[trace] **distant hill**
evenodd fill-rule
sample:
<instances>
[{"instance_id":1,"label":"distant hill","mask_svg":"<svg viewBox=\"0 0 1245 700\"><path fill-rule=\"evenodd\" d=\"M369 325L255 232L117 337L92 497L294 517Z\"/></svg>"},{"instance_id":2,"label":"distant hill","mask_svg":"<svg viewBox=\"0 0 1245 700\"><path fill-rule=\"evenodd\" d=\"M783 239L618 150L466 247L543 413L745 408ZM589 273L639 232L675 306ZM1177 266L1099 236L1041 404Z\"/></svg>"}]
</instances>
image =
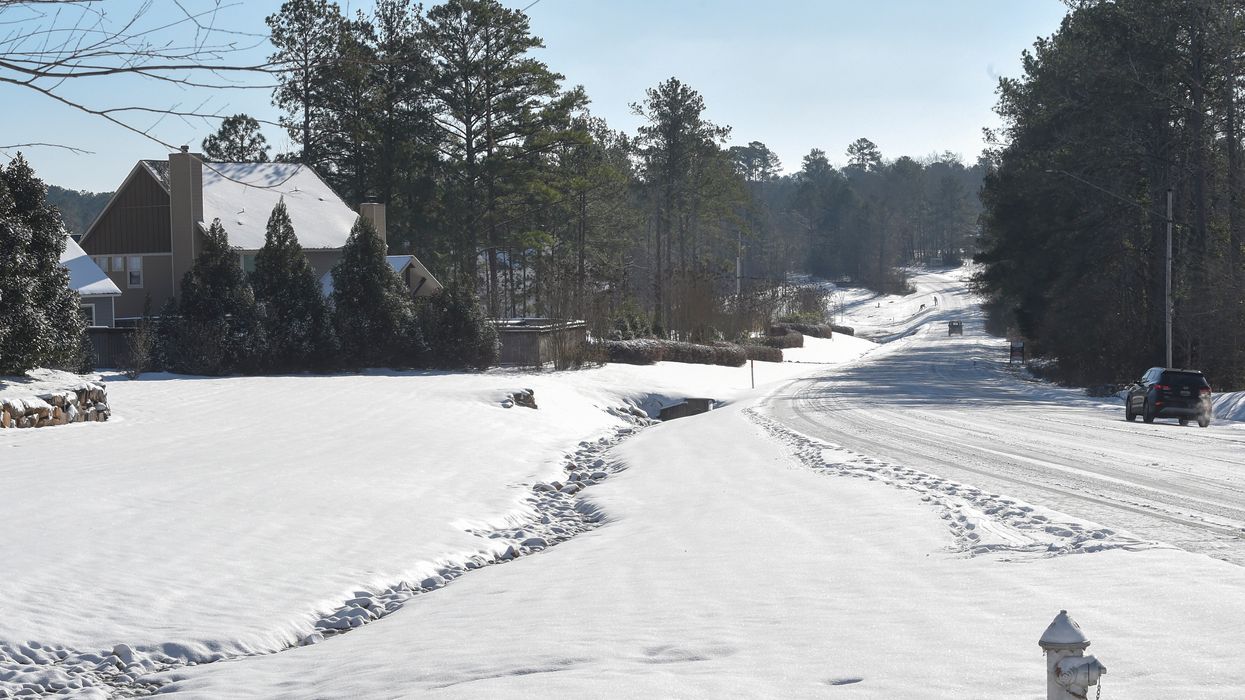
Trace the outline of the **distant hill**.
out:
<instances>
[{"instance_id":1,"label":"distant hill","mask_svg":"<svg viewBox=\"0 0 1245 700\"><path fill-rule=\"evenodd\" d=\"M68 190L54 185L48 185L47 200L59 209L70 233L79 237L93 221L106 205L113 193L94 193L83 191Z\"/></svg>"}]
</instances>

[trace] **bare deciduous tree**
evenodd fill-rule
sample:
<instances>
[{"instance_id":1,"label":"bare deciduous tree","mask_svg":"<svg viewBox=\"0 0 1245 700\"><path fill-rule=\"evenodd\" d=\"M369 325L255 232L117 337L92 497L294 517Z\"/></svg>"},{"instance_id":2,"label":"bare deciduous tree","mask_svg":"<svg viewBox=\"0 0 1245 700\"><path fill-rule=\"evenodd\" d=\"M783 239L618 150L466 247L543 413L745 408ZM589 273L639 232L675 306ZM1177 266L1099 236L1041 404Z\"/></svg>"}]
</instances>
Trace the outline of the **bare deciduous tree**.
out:
<instances>
[{"instance_id":1,"label":"bare deciduous tree","mask_svg":"<svg viewBox=\"0 0 1245 700\"><path fill-rule=\"evenodd\" d=\"M268 76L275 68L269 63L246 64L233 61L264 41L264 36L227 29L216 25L222 11L241 3L222 4L221 0L205 0L197 5L179 0L168 5L176 10L156 12L154 0L147 0L120 14L101 0L0 0L0 95L23 89L37 92L54 102L97 117L173 149L173 145L161 140L154 130L163 119L171 116L186 120L224 117L209 106L211 96L194 106L138 103L110 107L84 97L71 86L128 75L187 88L220 89L272 89L271 80L254 80L255 76ZM22 147L56 147L85 153L80 147L51 140L0 145L0 151Z\"/></svg>"}]
</instances>

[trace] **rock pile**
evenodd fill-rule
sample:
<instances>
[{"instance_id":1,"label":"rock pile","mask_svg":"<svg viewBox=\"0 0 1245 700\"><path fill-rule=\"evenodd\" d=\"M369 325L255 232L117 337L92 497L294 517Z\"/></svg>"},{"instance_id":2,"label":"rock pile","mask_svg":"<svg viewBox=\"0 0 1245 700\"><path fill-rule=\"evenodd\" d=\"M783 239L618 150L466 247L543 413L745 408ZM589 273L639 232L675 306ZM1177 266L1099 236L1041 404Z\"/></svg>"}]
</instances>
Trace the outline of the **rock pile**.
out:
<instances>
[{"instance_id":1,"label":"rock pile","mask_svg":"<svg viewBox=\"0 0 1245 700\"><path fill-rule=\"evenodd\" d=\"M74 388L27 397L0 399L0 429L15 428L31 428L61 425L69 423L107 421L111 412L107 402L107 392L103 385L91 382L86 382Z\"/></svg>"},{"instance_id":2,"label":"rock pile","mask_svg":"<svg viewBox=\"0 0 1245 700\"><path fill-rule=\"evenodd\" d=\"M502 406L508 408L517 405L534 409L538 409L534 396L534 391L531 389L524 389L510 394L507 399L502 401Z\"/></svg>"}]
</instances>

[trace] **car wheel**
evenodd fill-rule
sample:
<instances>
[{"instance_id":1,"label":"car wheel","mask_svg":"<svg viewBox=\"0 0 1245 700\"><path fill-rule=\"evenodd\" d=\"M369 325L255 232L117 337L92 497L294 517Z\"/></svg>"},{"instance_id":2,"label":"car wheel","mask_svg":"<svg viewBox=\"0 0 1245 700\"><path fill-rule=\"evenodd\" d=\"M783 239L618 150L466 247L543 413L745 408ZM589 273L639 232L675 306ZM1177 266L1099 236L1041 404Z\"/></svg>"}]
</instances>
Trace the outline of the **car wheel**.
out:
<instances>
[{"instance_id":1,"label":"car wheel","mask_svg":"<svg viewBox=\"0 0 1245 700\"><path fill-rule=\"evenodd\" d=\"M1187 426L1189 422L1189 418L1179 418L1178 421L1179 421L1179 425L1183 426Z\"/></svg>"},{"instance_id":2,"label":"car wheel","mask_svg":"<svg viewBox=\"0 0 1245 700\"><path fill-rule=\"evenodd\" d=\"M1143 407L1143 411L1142 418L1145 423L1153 423L1155 416L1155 412L1151 402L1147 399Z\"/></svg>"},{"instance_id":3,"label":"car wheel","mask_svg":"<svg viewBox=\"0 0 1245 700\"><path fill-rule=\"evenodd\" d=\"M1210 419L1209 416L1202 415L1197 418L1198 425L1203 428L1208 427L1210 423Z\"/></svg>"},{"instance_id":4,"label":"car wheel","mask_svg":"<svg viewBox=\"0 0 1245 700\"><path fill-rule=\"evenodd\" d=\"M1136 418L1136 414L1132 411L1131 400L1126 399L1126 421L1130 422L1134 422Z\"/></svg>"}]
</instances>

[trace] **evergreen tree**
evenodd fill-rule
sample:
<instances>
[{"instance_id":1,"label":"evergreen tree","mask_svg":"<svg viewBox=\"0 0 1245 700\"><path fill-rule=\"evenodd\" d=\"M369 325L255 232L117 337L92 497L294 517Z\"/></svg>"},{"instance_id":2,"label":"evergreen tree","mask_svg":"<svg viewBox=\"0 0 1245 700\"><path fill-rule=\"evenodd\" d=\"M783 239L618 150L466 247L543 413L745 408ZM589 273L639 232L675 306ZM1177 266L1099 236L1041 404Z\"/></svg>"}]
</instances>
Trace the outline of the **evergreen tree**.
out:
<instances>
[{"instance_id":1,"label":"evergreen tree","mask_svg":"<svg viewBox=\"0 0 1245 700\"><path fill-rule=\"evenodd\" d=\"M332 113L330 107L335 97L335 83L338 67L339 43L343 35L343 19L339 6L326 0L286 0L278 12L265 19L271 30L271 41L276 50L270 61L286 68L278 73L278 84L274 91L274 103L287 113L281 117L281 123L301 149L293 158L299 162L319 167L323 164L331 134Z\"/></svg>"},{"instance_id":2,"label":"evergreen tree","mask_svg":"<svg viewBox=\"0 0 1245 700\"><path fill-rule=\"evenodd\" d=\"M265 347L264 368L281 371L325 368L331 364L335 349L331 318L316 275L297 240L285 203L282 199L274 208L268 222L265 243L256 256L255 267L251 280L261 325L264 331Z\"/></svg>"},{"instance_id":3,"label":"evergreen tree","mask_svg":"<svg viewBox=\"0 0 1245 700\"><path fill-rule=\"evenodd\" d=\"M543 40L531 33L528 17L519 10L508 9L496 0L449 0L428 10L423 26L433 64L433 105L445 167L449 174L445 195L449 215L445 224L454 232L453 254L460 275L474 280L481 251L486 255L489 311L500 315L499 268L501 255L513 241L505 209L511 200L540 178L539 154L565 141L583 137L568 127L571 112L587 103L581 89L564 92L559 88L563 77L530 55L533 50L544 47Z\"/></svg>"},{"instance_id":4,"label":"evergreen tree","mask_svg":"<svg viewBox=\"0 0 1245 700\"><path fill-rule=\"evenodd\" d=\"M269 161L267 141L260 131L259 121L245 114L237 114L224 119L217 131L203 140L202 146L207 160L217 162L252 162L261 163Z\"/></svg>"},{"instance_id":5,"label":"evergreen tree","mask_svg":"<svg viewBox=\"0 0 1245 700\"><path fill-rule=\"evenodd\" d=\"M729 135L731 128L714 124L704 119L705 103L700 93L673 77L647 90L645 103L631 105L634 113L647 121L640 127L637 142L642 161L641 177L648 190L654 218L653 270L654 328L663 334L674 328L674 305L685 298L673 288L675 282L709 263L700 254L708 248L707 241L696 239L701 220L741 202L745 196L741 188L732 189L730 179L739 180L720 145Z\"/></svg>"},{"instance_id":6,"label":"evergreen tree","mask_svg":"<svg viewBox=\"0 0 1245 700\"><path fill-rule=\"evenodd\" d=\"M866 138L860 138L849 145L846 152L849 158L849 168L859 171L869 171L881 168L882 158L879 148L873 142Z\"/></svg>"},{"instance_id":7,"label":"evergreen tree","mask_svg":"<svg viewBox=\"0 0 1245 700\"><path fill-rule=\"evenodd\" d=\"M417 312L423 337L428 345L428 365L442 368L472 368L482 370L497 363L500 351L499 337L495 326L487 318L476 297L469 288L456 284L452 284L436 294L416 300Z\"/></svg>"},{"instance_id":8,"label":"evergreen tree","mask_svg":"<svg viewBox=\"0 0 1245 700\"><path fill-rule=\"evenodd\" d=\"M420 364L425 347L415 316L412 300L401 279L386 260L386 244L372 224L363 217L358 218L343 249L342 258L332 271L334 289L332 295L334 324L341 347L344 365L356 367L397 366L414 366Z\"/></svg>"},{"instance_id":9,"label":"evergreen tree","mask_svg":"<svg viewBox=\"0 0 1245 700\"><path fill-rule=\"evenodd\" d=\"M227 236L220 221L216 218L202 238L203 246L192 267L183 278L177 304L176 320L166 324L163 330L167 334L165 351L170 370L181 373L217 375L254 369L262 355L264 344L263 331L257 321L254 295L239 262L237 255L229 246Z\"/></svg>"},{"instance_id":10,"label":"evergreen tree","mask_svg":"<svg viewBox=\"0 0 1245 700\"><path fill-rule=\"evenodd\" d=\"M20 154L0 172L0 375L21 374L34 367L51 366L77 370L81 364L85 323L80 313L78 294L69 288L69 273L59 264L67 234L58 212L47 203L45 186Z\"/></svg>"},{"instance_id":11,"label":"evergreen tree","mask_svg":"<svg viewBox=\"0 0 1245 700\"><path fill-rule=\"evenodd\" d=\"M734 146L730 148L729 152L737 172L749 182L760 182L769 181L777 178L782 167L778 156L770 150L763 142L753 141L744 146Z\"/></svg>"},{"instance_id":12,"label":"evergreen tree","mask_svg":"<svg viewBox=\"0 0 1245 700\"><path fill-rule=\"evenodd\" d=\"M49 183L46 200L59 211L68 231L72 235L81 236L104 208L111 199L113 192L94 193L85 191L65 189Z\"/></svg>"}]
</instances>

